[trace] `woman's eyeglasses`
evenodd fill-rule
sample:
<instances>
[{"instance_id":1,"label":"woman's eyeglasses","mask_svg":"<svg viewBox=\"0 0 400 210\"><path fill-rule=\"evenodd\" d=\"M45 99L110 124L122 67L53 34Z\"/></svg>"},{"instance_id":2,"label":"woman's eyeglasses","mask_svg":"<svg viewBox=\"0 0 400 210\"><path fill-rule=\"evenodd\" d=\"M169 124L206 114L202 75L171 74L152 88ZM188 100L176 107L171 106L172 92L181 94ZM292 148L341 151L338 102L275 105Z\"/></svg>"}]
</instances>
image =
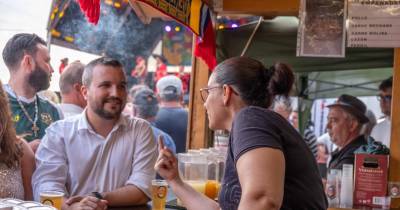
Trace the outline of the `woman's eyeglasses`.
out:
<instances>
[{"instance_id":1,"label":"woman's eyeglasses","mask_svg":"<svg viewBox=\"0 0 400 210\"><path fill-rule=\"evenodd\" d=\"M209 93L210 90L218 88L222 88L222 86L220 85L216 85L218 86L214 86L202 88L200 90L200 94L203 101L204 103L207 100Z\"/></svg>"},{"instance_id":2,"label":"woman's eyeglasses","mask_svg":"<svg viewBox=\"0 0 400 210\"><path fill-rule=\"evenodd\" d=\"M217 85L215 86L214 86L203 88L200 89L200 94L203 101L204 103L207 100L210 90L218 88L222 88L224 86L222 85ZM232 86L228 85L230 88L233 94L238 95L239 95L238 93Z\"/></svg>"}]
</instances>

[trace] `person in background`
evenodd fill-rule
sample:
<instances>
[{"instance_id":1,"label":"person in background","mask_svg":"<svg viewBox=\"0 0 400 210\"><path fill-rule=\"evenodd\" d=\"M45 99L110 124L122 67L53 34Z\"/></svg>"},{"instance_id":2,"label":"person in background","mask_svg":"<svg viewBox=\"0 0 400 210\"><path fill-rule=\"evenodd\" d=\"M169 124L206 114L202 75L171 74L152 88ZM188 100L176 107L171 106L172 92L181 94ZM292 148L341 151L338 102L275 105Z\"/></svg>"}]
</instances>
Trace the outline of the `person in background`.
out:
<instances>
[{"instance_id":1,"label":"person in background","mask_svg":"<svg viewBox=\"0 0 400 210\"><path fill-rule=\"evenodd\" d=\"M369 120L370 121L365 124L364 125L362 129L362 133L364 134L366 139L371 138L371 133L375 126L376 126L377 122L375 115L372 111L368 109L366 113L365 114Z\"/></svg>"},{"instance_id":2,"label":"person in background","mask_svg":"<svg viewBox=\"0 0 400 210\"><path fill-rule=\"evenodd\" d=\"M174 142L170 135L161 130L154 126L155 117L159 109L158 104L157 97L151 89L145 87L137 90L134 94L131 101L133 105L132 110L133 114L132 115L139 118L143 119L149 122L153 126L151 126L156 140L160 136L162 136L165 144L173 153L176 153L176 147Z\"/></svg>"},{"instance_id":3,"label":"person in background","mask_svg":"<svg viewBox=\"0 0 400 210\"><path fill-rule=\"evenodd\" d=\"M183 108L182 101L183 99L182 84L181 80L177 76L169 75L162 78L157 82L156 87L158 96L160 100L160 108L158 112L154 123L156 127L170 135L175 142L176 148L176 153L181 153L186 151L186 140L188 117L188 111Z\"/></svg>"},{"instance_id":4,"label":"person in background","mask_svg":"<svg viewBox=\"0 0 400 210\"><path fill-rule=\"evenodd\" d=\"M47 89L48 90L44 90L37 93L39 97L46 99L50 102L54 104L53 105L59 104L60 103L60 99L56 92L55 92L51 90Z\"/></svg>"},{"instance_id":5,"label":"person in background","mask_svg":"<svg viewBox=\"0 0 400 210\"><path fill-rule=\"evenodd\" d=\"M183 105L186 109L189 105L189 101L190 95L189 97L190 85L190 73L187 73L183 70L185 70L185 66L179 66L179 72L174 75L180 78L182 82L183 96Z\"/></svg>"},{"instance_id":6,"label":"person in background","mask_svg":"<svg viewBox=\"0 0 400 210\"><path fill-rule=\"evenodd\" d=\"M155 176L154 166L157 156L157 146L150 125L144 120L121 115L127 96L126 79L122 64L118 60L102 57L90 62L85 68L82 81L83 81L82 92L87 101L87 107L83 113L54 123L46 130L46 134L43 138L36 155L37 168L33 175L32 182L35 200L38 201L40 192L45 191L64 191L66 198L62 209L104 209L108 206L128 206L144 204L148 202L150 197L151 181Z\"/></svg>"},{"instance_id":7,"label":"person in background","mask_svg":"<svg viewBox=\"0 0 400 210\"><path fill-rule=\"evenodd\" d=\"M368 144L361 130L364 124L369 122L369 120L365 114L367 110L365 103L353 96L344 94L339 97L335 103L327 106L329 108L327 129L332 141L337 147L337 149L331 153L331 159L328 166L328 169L342 169L342 164L354 164L354 151L363 145Z\"/></svg>"},{"instance_id":8,"label":"person in background","mask_svg":"<svg viewBox=\"0 0 400 210\"><path fill-rule=\"evenodd\" d=\"M144 84L147 76L147 69L146 60L141 56L137 56L136 60L136 64L135 68L131 71L131 76L137 78L139 84Z\"/></svg>"},{"instance_id":9,"label":"person in background","mask_svg":"<svg viewBox=\"0 0 400 210\"><path fill-rule=\"evenodd\" d=\"M48 126L63 117L61 113L54 104L38 96L37 93L42 90L46 90L50 85L50 80L53 70L50 64L50 57L46 42L35 34L20 33L13 36L6 44L3 50L3 59L10 73L9 83L5 85L4 88L8 95L13 119L17 134L21 136L28 141L33 151L35 151L40 143L40 139L44 136L45 130Z\"/></svg>"},{"instance_id":10,"label":"person in background","mask_svg":"<svg viewBox=\"0 0 400 210\"><path fill-rule=\"evenodd\" d=\"M58 105L63 113L64 117L68 117L80 114L86 106L87 102L81 92L82 84L82 77L85 65L78 61L75 61L67 66L61 75L59 84L62 101L62 103Z\"/></svg>"},{"instance_id":11,"label":"person in background","mask_svg":"<svg viewBox=\"0 0 400 210\"><path fill-rule=\"evenodd\" d=\"M60 60L59 72L60 76L63 72L65 68L68 64L69 60L68 58L64 58Z\"/></svg>"},{"instance_id":12,"label":"person in background","mask_svg":"<svg viewBox=\"0 0 400 210\"><path fill-rule=\"evenodd\" d=\"M182 83L182 85L183 93L185 94L189 93L190 78L190 74L185 72L184 69L185 71L185 66L179 66L179 71L174 75L181 79Z\"/></svg>"},{"instance_id":13,"label":"person in background","mask_svg":"<svg viewBox=\"0 0 400 210\"><path fill-rule=\"evenodd\" d=\"M133 106L132 102L134 95L136 91L142 88L149 88L148 86L143 84L138 84L140 85L136 85L132 86L128 93L127 100L126 104L122 113L125 115L129 116L134 117L133 114Z\"/></svg>"},{"instance_id":14,"label":"person in background","mask_svg":"<svg viewBox=\"0 0 400 210\"><path fill-rule=\"evenodd\" d=\"M324 143L317 143L317 162L321 177L322 177L324 183L326 182L327 174L327 166L329 155L329 153L327 147Z\"/></svg>"},{"instance_id":15,"label":"person in background","mask_svg":"<svg viewBox=\"0 0 400 210\"><path fill-rule=\"evenodd\" d=\"M306 143L312 152L315 158L316 157L317 157L318 150L317 147L317 139L314 133L314 126L312 122L310 121L308 121L306 126L304 130L304 134L303 138ZM299 131L299 125L298 116L298 112L296 111L292 111L292 112L290 115L289 120L294 127L295 129Z\"/></svg>"},{"instance_id":16,"label":"person in background","mask_svg":"<svg viewBox=\"0 0 400 210\"><path fill-rule=\"evenodd\" d=\"M372 137L377 141L379 141L386 145L386 146L390 148L390 144L391 122L391 114L392 92L392 82L393 78L389 76L389 78L381 82L379 86L379 92L378 99L380 103L380 107L383 114L384 114L384 118L379 120L377 124L374 128L371 133L371 137Z\"/></svg>"},{"instance_id":17,"label":"person in background","mask_svg":"<svg viewBox=\"0 0 400 210\"><path fill-rule=\"evenodd\" d=\"M160 55L154 54L153 55L153 56L156 60L156 68L154 82L156 83L162 78L167 75L167 70L166 59Z\"/></svg>"},{"instance_id":18,"label":"person in background","mask_svg":"<svg viewBox=\"0 0 400 210\"><path fill-rule=\"evenodd\" d=\"M274 101L273 106L273 110L279 114L284 118L289 121L290 120L290 116L293 110L291 104L290 100L281 97L277 97Z\"/></svg>"},{"instance_id":19,"label":"person in background","mask_svg":"<svg viewBox=\"0 0 400 210\"><path fill-rule=\"evenodd\" d=\"M309 209L318 210L327 209L327 202L315 159L300 135L285 119L269 108L275 95L283 95L287 97L292 87L294 80L294 73L286 64L278 63L269 68L265 68L261 62L247 57L235 57L226 60L219 64L210 76L207 87L200 89L209 121L209 127L214 130L225 130L230 131L229 141L225 171L218 199L218 203L197 192L180 178L176 158L168 148L160 146L160 153L155 167L160 175L165 178L174 193L182 202L187 209L196 210L233 210L298 209Z\"/></svg>"},{"instance_id":20,"label":"person in background","mask_svg":"<svg viewBox=\"0 0 400 210\"><path fill-rule=\"evenodd\" d=\"M281 97L277 97L274 101L273 108L273 110L289 121L292 126L299 132L298 112L293 110L290 99L286 99ZM308 125L305 130L304 132L304 136L303 138L315 157L317 157L317 147L316 143L317 143L315 135L311 129L314 129Z\"/></svg>"},{"instance_id":21,"label":"person in background","mask_svg":"<svg viewBox=\"0 0 400 210\"><path fill-rule=\"evenodd\" d=\"M33 199L31 182L32 174L35 169L34 155L33 152L27 143L22 139L17 137L16 134L11 117L7 96L0 81L0 198L15 198L23 200L31 200Z\"/></svg>"}]
</instances>

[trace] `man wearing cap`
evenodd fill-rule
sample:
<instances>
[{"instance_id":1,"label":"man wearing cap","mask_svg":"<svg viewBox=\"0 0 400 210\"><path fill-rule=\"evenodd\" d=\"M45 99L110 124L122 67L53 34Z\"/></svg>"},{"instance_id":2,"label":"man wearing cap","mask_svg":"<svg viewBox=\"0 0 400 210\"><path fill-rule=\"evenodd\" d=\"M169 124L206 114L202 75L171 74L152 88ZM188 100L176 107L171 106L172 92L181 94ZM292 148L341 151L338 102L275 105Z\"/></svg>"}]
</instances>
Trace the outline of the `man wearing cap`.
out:
<instances>
[{"instance_id":1,"label":"man wearing cap","mask_svg":"<svg viewBox=\"0 0 400 210\"><path fill-rule=\"evenodd\" d=\"M176 153L176 147L174 142L171 137L171 136L154 126L154 120L159 108L157 98L153 91L146 87L142 87L136 91L133 95L132 100L133 107L132 108L132 116L140 118L147 120L151 125L153 133L156 139L158 139L158 136L162 136L164 141L164 145L168 147L172 152Z\"/></svg>"},{"instance_id":2,"label":"man wearing cap","mask_svg":"<svg viewBox=\"0 0 400 210\"><path fill-rule=\"evenodd\" d=\"M181 153L186 151L186 136L187 128L188 114L187 110L183 108L182 103L183 97L182 90L182 82L178 77L171 75L162 78L158 81L156 85L157 91L160 101L160 109L156 116L155 122L155 126L165 132L169 134L175 142L176 148L176 153Z\"/></svg>"},{"instance_id":3,"label":"man wearing cap","mask_svg":"<svg viewBox=\"0 0 400 210\"><path fill-rule=\"evenodd\" d=\"M380 103L381 110L384 115L383 119L378 120L378 124L373 128L371 135L376 141L380 141L388 147L390 147L391 120L390 119L391 114L392 92L392 77L389 78L381 82L379 86L379 92L378 99Z\"/></svg>"},{"instance_id":4,"label":"man wearing cap","mask_svg":"<svg viewBox=\"0 0 400 210\"><path fill-rule=\"evenodd\" d=\"M329 163L329 169L342 169L342 164L354 164L354 151L363 145L367 144L365 137L361 134L362 126L369 121L365 114L367 110L365 104L354 96L344 94L340 96L336 102L328 106L329 110L327 129L332 141L338 148L331 153L332 157Z\"/></svg>"}]
</instances>

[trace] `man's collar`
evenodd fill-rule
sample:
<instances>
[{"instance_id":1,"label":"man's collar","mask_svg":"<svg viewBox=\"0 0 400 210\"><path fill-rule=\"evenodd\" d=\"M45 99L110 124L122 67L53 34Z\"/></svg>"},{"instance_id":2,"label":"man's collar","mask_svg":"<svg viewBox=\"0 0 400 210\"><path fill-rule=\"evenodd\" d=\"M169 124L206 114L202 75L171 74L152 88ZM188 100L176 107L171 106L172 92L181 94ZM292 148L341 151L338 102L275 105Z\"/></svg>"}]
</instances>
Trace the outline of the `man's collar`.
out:
<instances>
[{"instance_id":1,"label":"man's collar","mask_svg":"<svg viewBox=\"0 0 400 210\"><path fill-rule=\"evenodd\" d=\"M4 84L6 85L3 85L4 90L8 93L11 97L16 98L15 92L13 90L9 84ZM29 98L29 99L22 96L18 96L18 99L23 102L28 104L31 103L36 100L37 94L34 94L36 95L32 98Z\"/></svg>"},{"instance_id":2,"label":"man's collar","mask_svg":"<svg viewBox=\"0 0 400 210\"><path fill-rule=\"evenodd\" d=\"M350 142L342 148L339 151L339 147L337 150L338 152L340 151L344 151L348 149L346 148L352 148L354 144L355 145L364 144L364 143L366 144L367 142L364 136L365 135L359 135L359 136L355 138Z\"/></svg>"},{"instance_id":3,"label":"man's collar","mask_svg":"<svg viewBox=\"0 0 400 210\"><path fill-rule=\"evenodd\" d=\"M95 132L94 130L89 123L88 119L87 118L87 108L85 108L83 112L80 115L78 125L78 130L90 130L94 132ZM128 124L128 122L127 117L122 114L121 114L118 120L114 126L112 130L112 131L117 129L121 127L122 128L126 128Z\"/></svg>"}]
</instances>

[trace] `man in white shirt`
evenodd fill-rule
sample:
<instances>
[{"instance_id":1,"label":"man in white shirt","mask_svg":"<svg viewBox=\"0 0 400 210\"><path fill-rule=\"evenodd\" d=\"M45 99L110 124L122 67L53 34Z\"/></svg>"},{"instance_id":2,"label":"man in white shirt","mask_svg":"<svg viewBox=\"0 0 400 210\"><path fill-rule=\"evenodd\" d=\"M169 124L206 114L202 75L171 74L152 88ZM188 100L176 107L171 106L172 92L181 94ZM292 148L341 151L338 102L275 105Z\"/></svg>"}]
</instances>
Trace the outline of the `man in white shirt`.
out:
<instances>
[{"instance_id":1,"label":"man in white shirt","mask_svg":"<svg viewBox=\"0 0 400 210\"><path fill-rule=\"evenodd\" d=\"M373 129L371 135L376 141L380 141L388 147L390 147L391 122L390 118L391 114L392 92L392 77L389 78L381 82L379 86L379 95L377 96L380 103L381 110L385 117L379 120L378 119L378 123Z\"/></svg>"},{"instance_id":2,"label":"man in white shirt","mask_svg":"<svg viewBox=\"0 0 400 210\"><path fill-rule=\"evenodd\" d=\"M63 209L104 209L108 206L122 206L144 204L150 200L151 181L155 176L154 166L157 156L157 148L150 125L144 120L129 117L121 114L127 98L126 80L122 65L119 61L108 58L99 58L89 63L84 70L82 91L88 105L83 113L55 123L48 128L36 155L37 168L33 176L33 186L35 200L39 200L40 191L60 191L65 193L66 200L63 204Z\"/></svg>"},{"instance_id":3,"label":"man in white shirt","mask_svg":"<svg viewBox=\"0 0 400 210\"><path fill-rule=\"evenodd\" d=\"M78 61L75 61L67 66L64 70L61 75L59 84L62 101L62 103L58 105L63 113L64 117L68 117L80 114L86 106L86 101L84 97L81 92L82 82L82 77L85 65Z\"/></svg>"}]
</instances>

